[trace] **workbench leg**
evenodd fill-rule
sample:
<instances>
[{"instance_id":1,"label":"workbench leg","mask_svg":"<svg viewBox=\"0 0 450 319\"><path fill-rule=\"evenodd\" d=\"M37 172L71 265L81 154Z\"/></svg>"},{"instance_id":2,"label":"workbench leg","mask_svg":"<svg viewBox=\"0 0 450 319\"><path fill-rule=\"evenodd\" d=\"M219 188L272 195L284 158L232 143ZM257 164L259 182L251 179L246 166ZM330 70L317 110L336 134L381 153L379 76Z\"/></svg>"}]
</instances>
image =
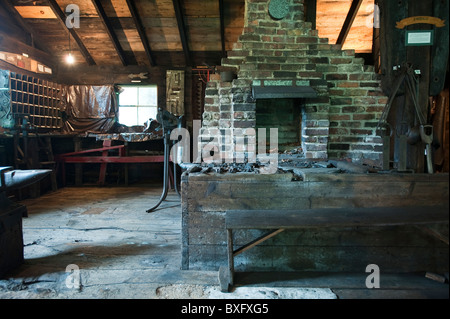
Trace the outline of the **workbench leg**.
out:
<instances>
[{"instance_id":1,"label":"workbench leg","mask_svg":"<svg viewBox=\"0 0 450 319\"><path fill-rule=\"evenodd\" d=\"M66 187L66 169L65 165L66 165L63 161L59 163L58 164L61 171L62 184L64 188L65 185Z\"/></svg>"},{"instance_id":2,"label":"workbench leg","mask_svg":"<svg viewBox=\"0 0 450 319\"><path fill-rule=\"evenodd\" d=\"M228 267L222 266L219 269L219 280L222 293L223 292L230 292L232 287L234 283L234 262L233 245L232 230L227 228L227 247L228 263Z\"/></svg>"},{"instance_id":3,"label":"workbench leg","mask_svg":"<svg viewBox=\"0 0 450 319\"><path fill-rule=\"evenodd\" d=\"M101 163L100 168L98 184L103 186L105 184L105 180L107 167L107 163ZM103 143L103 147L109 147L113 144L111 144L111 140L104 140ZM109 156L108 155L108 150L106 150L102 152L102 156L105 157Z\"/></svg>"},{"instance_id":4,"label":"workbench leg","mask_svg":"<svg viewBox=\"0 0 450 319\"><path fill-rule=\"evenodd\" d=\"M80 163L76 163L75 166L75 185L78 186L82 186L83 175L83 171L82 164ZM75 152L81 151L82 147L82 142L80 137L75 137L74 140L74 148Z\"/></svg>"},{"instance_id":5,"label":"workbench leg","mask_svg":"<svg viewBox=\"0 0 450 319\"><path fill-rule=\"evenodd\" d=\"M126 186L128 186L129 182L129 165L130 164L126 163L124 165L124 181ZM124 149L123 149L119 152L122 152L124 156L129 156L128 143L126 140L124 143Z\"/></svg>"}]
</instances>

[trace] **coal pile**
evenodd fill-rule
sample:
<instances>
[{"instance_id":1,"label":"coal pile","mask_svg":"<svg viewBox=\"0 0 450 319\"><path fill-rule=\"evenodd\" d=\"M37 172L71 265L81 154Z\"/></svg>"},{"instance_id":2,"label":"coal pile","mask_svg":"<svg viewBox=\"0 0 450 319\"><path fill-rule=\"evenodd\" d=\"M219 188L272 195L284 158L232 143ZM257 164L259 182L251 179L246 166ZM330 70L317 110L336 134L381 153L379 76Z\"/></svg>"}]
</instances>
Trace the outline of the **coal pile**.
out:
<instances>
[{"instance_id":1,"label":"coal pile","mask_svg":"<svg viewBox=\"0 0 450 319\"><path fill-rule=\"evenodd\" d=\"M222 164L212 163L190 164L186 171L187 174L192 173L217 173L221 174L230 173L238 173L242 172L259 174L261 168L267 166L257 161L254 163L247 162L245 163L220 163ZM278 170L277 173L284 173L284 170Z\"/></svg>"}]
</instances>

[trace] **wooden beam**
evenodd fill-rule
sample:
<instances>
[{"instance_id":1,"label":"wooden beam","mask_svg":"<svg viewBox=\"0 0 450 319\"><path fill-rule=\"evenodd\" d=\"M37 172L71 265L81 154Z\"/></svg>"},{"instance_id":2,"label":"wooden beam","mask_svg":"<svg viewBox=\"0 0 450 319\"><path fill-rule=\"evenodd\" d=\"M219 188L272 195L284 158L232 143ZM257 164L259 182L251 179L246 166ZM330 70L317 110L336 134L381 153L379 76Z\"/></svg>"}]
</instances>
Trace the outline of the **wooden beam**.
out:
<instances>
[{"instance_id":1,"label":"wooden beam","mask_svg":"<svg viewBox=\"0 0 450 319\"><path fill-rule=\"evenodd\" d=\"M14 19L18 24L18 26L23 28L23 31L27 34L25 35L26 39L26 43L25 44L30 46L36 48L35 42L36 36L31 27L25 22L23 18L15 8L11 0L5 0L4 9L12 15ZM43 51L44 51L45 44L44 46L37 48ZM37 43L45 43L39 39L38 39ZM49 52L45 52L48 53L49 55Z\"/></svg>"},{"instance_id":2,"label":"wooden beam","mask_svg":"<svg viewBox=\"0 0 450 319\"><path fill-rule=\"evenodd\" d=\"M306 0L305 3L305 14L306 22L311 22L311 27L314 31L316 29L316 25L317 7L317 0Z\"/></svg>"},{"instance_id":3,"label":"wooden beam","mask_svg":"<svg viewBox=\"0 0 450 319\"><path fill-rule=\"evenodd\" d=\"M153 57L152 53L146 33L139 15L135 5L134 0L126 0L128 7L134 21L135 25L140 37L140 39L144 47L146 54L151 66L155 66L156 64Z\"/></svg>"},{"instance_id":4,"label":"wooden beam","mask_svg":"<svg viewBox=\"0 0 450 319\"><path fill-rule=\"evenodd\" d=\"M81 53L89 65L96 65L95 61L74 29L75 28L67 28L66 23L66 16L56 1L57 0L47 0L52 9L63 27L68 30L69 33L75 41L76 42Z\"/></svg>"},{"instance_id":5,"label":"wooden beam","mask_svg":"<svg viewBox=\"0 0 450 319\"><path fill-rule=\"evenodd\" d=\"M172 0L175 12L178 27L181 41L185 57L186 65L189 66L191 65L191 59L190 52L188 46L186 32L183 15L181 8L181 5L179 0Z\"/></svg>"},{"instance_id":6,"label":"wooden beam","mask_svg":"<svg viewBox=\"0 0 450 319\"><path fill-rule=\"evenodd\" d=\"M101 0L92 0L93 3L96 9L98 14L101 19L110 38L119 57L123 65L125 66L128 64L126 60L125 54L115 33L111 23L100 1Z\"/></svg>"},{"instance_id":7,"label":"wooden beam","mask_svg":"<svg viewBox=\"0 0 450 319\"><path fill-rule=\"evenodd\" d=\"M222 56L224 57L226 56L225 47L225 32L224 13L224 2L223 0L219 0L219 7L220 25L220 30L221 42L221 46Z\"/></svg>"},{"instance_id":8,"label":"wooden beam","mask_svg":"<svg viewBox=\"0 0 450 319\"><path fill-rule=\"evenodd\" d=\"M363 1L364 0L353 0L350 7L349 11L343 25L337 40L336 43L337 44L343 45L350 30L352 26L354 20Z\"/></svg>"},{"instance_id":9,"label":"wooden beam","mask_svg":"<svg viewBox=\"0 0 450 319\"><path fill-rule=\"evenodd\" d=\"M151 155L147 156L143 156L74 156L59 158L60 161L66 163L164 163L164 155Z\"/></svg>"},{"instance_id":10,"label":"wooden beam","mask_svg":"<svg viewBox=\"0 0 450 319\"><path fill-rule=\"evenodd\" d=\"M0 46L3 52L4 51L19 54L25 53L37 60L47 65L53 69L56 67L54 56L50 54L35 47L30 46L24 43L15 37L7 34L0 30ZM9 63L0 61L0 69L7 66L7 67L20 73L27 72L23 69L16 67ZM44 73L39 76L44 76Z\"/></svg>"},{"instance_id":11,"label":"wooden beam","mask_svg":"<svg viewBox=\"0 0 450 319\"><path fill-rule=\"evenodd\" d=\"M286 229L278 229L262 236L261 236L245 245L233 251L233 257L234 257L255 246L265 241L270 238L271 238L280 233L284 231Z\"/></svg>"}]
</instances>

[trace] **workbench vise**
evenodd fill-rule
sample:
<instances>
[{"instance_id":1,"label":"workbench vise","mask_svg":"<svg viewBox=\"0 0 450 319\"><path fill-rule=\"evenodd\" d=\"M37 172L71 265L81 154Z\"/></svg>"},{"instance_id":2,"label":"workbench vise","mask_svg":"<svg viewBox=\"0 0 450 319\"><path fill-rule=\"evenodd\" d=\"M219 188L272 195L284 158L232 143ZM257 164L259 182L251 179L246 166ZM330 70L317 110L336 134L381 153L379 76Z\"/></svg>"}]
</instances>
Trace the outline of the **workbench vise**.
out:
<instances>
[{"instance_id":1,"label":"workbench vise","mask_svg":"<svg viewBox=\"0 0 450 319\"><path fill-rule=\"evenodd\" d=\"M164 132L168 132L170 136L170 131L176 128L181 128L182 124L183 116L176 116L165 109L159 108L158 111L157 116L157 120L161 125L164 131Z\"/></svg>"}]
</instances>

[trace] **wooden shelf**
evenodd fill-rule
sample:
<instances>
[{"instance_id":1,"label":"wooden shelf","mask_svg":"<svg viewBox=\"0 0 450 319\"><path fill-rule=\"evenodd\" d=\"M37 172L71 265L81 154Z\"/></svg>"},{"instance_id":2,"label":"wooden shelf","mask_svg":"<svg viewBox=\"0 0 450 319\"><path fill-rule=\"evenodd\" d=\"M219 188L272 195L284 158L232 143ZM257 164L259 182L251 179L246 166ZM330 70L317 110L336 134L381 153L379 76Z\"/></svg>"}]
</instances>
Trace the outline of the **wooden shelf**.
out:
<instances>
[{"instance_id":1,"label":"wooden shelf","mask_svg":"<svg viewBox=\"0 0 450 319\"><path fill-rule=\"evenodd\" d=\"M49 129L58 129L62 127L61 104L61 85L32 76L23 75L11 72L10 80L11 111L14 117L19 118L24 116L28 116L29 121L34 127Z\"/></svg>"}]
</instances>

